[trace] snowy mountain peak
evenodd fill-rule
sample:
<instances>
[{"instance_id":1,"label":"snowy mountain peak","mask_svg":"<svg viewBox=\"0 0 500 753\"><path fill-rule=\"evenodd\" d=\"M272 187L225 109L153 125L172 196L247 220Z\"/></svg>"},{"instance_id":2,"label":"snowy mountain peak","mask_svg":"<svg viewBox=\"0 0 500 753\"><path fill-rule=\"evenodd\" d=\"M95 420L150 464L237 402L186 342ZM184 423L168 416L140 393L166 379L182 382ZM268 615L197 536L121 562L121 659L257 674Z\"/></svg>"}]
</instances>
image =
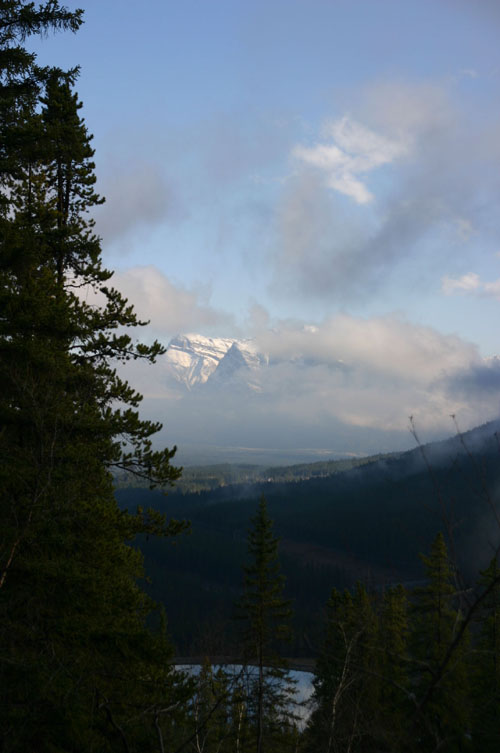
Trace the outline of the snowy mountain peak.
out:
<instances>
[{"instance_id":1,"label":"snowy mountain peak","mask_svg":"<svg viewBox=\"0 0 500 753\"><path fill-rule=\"evenodd\" d=\"M164 359L164 363L170 376L190 389L210 381L221 383L233 382L242 372L256 372L268 363L267 357L259 353L251 340L241 340L222 338L211 338L196 334L188 334L175 336L169 344ZM248 385L256 390L255 378Z\"/></svg>"},{"instance_id":2,"label":"snowy mountain peak","mask_svg":"<svg viewBox=\"0 0 500 753\"><path fill-rule=\"evenodd\" d=\"M226 383L230 382L234 384L238 382L255 390L259 390L258 377L261 368L268 365L268 358L257 351L253 342L248 341L234 341L220 362L213 375L213 380L219 383Z\"/></svg>"}]
</instances>

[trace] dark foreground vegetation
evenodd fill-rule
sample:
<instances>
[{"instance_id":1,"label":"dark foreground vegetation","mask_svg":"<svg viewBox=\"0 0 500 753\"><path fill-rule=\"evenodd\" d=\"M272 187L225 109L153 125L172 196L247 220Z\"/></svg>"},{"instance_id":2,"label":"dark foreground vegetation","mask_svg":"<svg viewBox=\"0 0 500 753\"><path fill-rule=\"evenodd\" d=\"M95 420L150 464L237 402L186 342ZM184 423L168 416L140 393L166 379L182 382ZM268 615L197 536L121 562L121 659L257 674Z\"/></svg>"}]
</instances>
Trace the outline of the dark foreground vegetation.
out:
<instances>
[{"instance_id":1,"label":"dark foreground vegetation","mask_svg":"<svg viewBox=\"0 0 500 753\"><path fill-rule=\"evenodd\" d=\"M151 487L164 487L178 478L171 450L153 451L150 439L160 426L138 418L139 395L115 373L116 363L139 358L154 362L163 346L137 344L127 332L139 324L130 305L112 288L89 213L102 201L95 191L93 152L74 89L78 72L40 67L24 45L29 35L78 30L83 12L68 10L52 0L39 5L21 0L0 0L0 575L0 750L4 753L222 753L426 751L497 751L500 711L500 579L495 499L498 459L494 445L485 444L479 457L459 434L460 460L436 464L424 452L389 470L391 459L335 476L208 495L173 496L167 508L150 491L126 489L115 499L112 475L125 470ZM283 657L293 649L318 659L309 722L300 724L293 703L293 686ZM205 662L196 681L176 669L170 629L181 645L238 656L243 667L232 675ZM164 613L145 592L142 550L151 569L153 594L173 608L168 629ZM272 517L282 538L288 584L281 574ZM227 634L228 603L239 627ZM181 535L187 526L175 517L192 518L192 537ZM419 550L427 551L422 571L416 569ZM295 597L295 626L290 595ZM242 547L247 557L241 573Z\"/></svg>"},{"instance_id":2,"label":"dark foreground vegetation","mask_svg":"<svg viewBox=\"0 0 500 753\"><path fill-rule=\"evenodd\" d=\"M167 498L156 492L130 488L116 490L118 503L134 511L138 505L152 505L173 517L187 517L191 522L190 536L181 536L173 547L152 538L139 541L152 582L147 588L154 599L166 605L174 640L182 655L208 652L218 655L236 639L232 608L241 586L241 569L245 560L245 543L249 522L261 494L265 495L280 543L280 557L286 580L285 594L294 600L294 635L288 655L310 656L320 641L323 610L333 585L340 589L353 588L358 580L370 590L379 592L399 582L410 588L423 577L419 554L429 550L438 529L443 531L451 545L453 558L467 585L473 584L480 569L486 568L499 542L496 502L500 454L496 436L499 422L493 422L470 432L393 457L376 460L362 467L300 481L234 485L192 494L171 491Z\"/></svg>"}]
</instances>

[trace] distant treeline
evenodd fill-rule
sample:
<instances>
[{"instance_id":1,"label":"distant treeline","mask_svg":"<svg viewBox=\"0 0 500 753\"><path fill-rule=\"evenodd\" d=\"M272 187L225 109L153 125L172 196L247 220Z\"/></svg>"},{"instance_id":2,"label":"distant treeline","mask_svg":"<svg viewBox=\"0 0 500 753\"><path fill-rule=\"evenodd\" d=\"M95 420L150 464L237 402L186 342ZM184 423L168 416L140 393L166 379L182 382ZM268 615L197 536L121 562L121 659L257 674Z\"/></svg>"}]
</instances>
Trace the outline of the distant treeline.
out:
<instances>
[{"instance_id":1,"label":"distant treeline","mask_svg":"<svg viewBox=\"0 0 500 753\"><path fill-rule=\"evenodd\" d=\"M384 459L397 457L399 453L391 453L337 460L330 460L281 466L268 466L248 464L234 464L226 463L198 466L189 466L183 469L182 477L176 481L175 490L182 493L189 493L210 490L229 485L253 484L263 482L282 482L306 480L310 478L325 477L349 470ZM132 474L123 472L115 474L115 485L117 489L128 488L148 488L147 481L139 479Z\"/></svg>"}]
</instances>

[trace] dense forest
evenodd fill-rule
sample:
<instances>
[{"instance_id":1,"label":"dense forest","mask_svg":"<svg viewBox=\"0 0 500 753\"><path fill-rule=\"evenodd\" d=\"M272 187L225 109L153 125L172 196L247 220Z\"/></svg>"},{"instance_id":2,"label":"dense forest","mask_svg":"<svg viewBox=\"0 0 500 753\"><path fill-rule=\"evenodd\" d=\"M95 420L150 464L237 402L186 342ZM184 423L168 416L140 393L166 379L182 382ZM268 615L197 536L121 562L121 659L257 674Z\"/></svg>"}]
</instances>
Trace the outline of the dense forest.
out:
<instances>
[{"instance_id":1,"label":"dense forest","mask_svg":"<svg viewBox=\"0 0 500 753\"><path fill-rule=\"evenodd\" d=\"M139 418L140 395L118 375L118 365L137 358L153 363L164 350L160 343L145 345L134 338L139 322L132 307L111 284L112 272L102 267L101 242L94 230L92 212L103 200L95 191L93 151L75 88L79 71L40 66L26 46L29 36L77 32L84 16L51 0L38 4L21 0L0 0L0 480L2 523L0 539L0 749L6 753L153 753L305 752L496 751L500 734L500 614L499 523L496 511L498 452L494 427L486 427L479 451L459 432L456 447L374 460L358 468L335 467L296 471L282 479L254 476L247 485L216 488L164 496L160 491L179 479L174 449L154 450L151 439L161 426ZM314 690L305 715L295 706L293 683L285 657L295 653L315 660ZM174 660L181 648L206 657L196 677L181 671ZM217 653L238 661L237 669L214 668L209 658ZM134 481L115 492L114 479L125 471ZM101 305L88 304L87 291L99 292Z\"/></svg>"},{"instance_id":2,"label":"dense forest","mask_svg":"<svg viewBox=\"0 0 500 753\"><path fill-rule=\"evenodd\" d=\"M182 476L175 481L175 490L183 493L204 491L230 485L254 484L258 482L273 482L298 481L312 478L325 477L371 463L383 458L396 457L395 453L391 454L343 459L338 459L288 465L270 466L247 464L222 463L213 465L189 466L183 468ZM125 473L117 473L115 477L115 487L119 489L128 488L148 488L147 480L139 482L137 478Z\"/></svg>"},{"instance_id":3,"label":"dense forest","mask_svg":"<svg viewBox=\"0 0 500 753\"><path fill-rule=\"evenodd\" d=\"M245 561L245 543L249 522L260 496L265 495L280 543L280 557L286 580L286 592L295 602L294 636L289 655L308 656L320 637L323 610L332 586L351 589L358 580L375 592L400 582L410 586L423 578L419 554L428 551L438 530L442 530L453 545L454 561L467 582L472 584L480 568L486 567L498 544L495 500L498 472L497 421L475 430L392 457L374 458L363 466L316 476L317 463L300 467L307 479L281 482L276 478L261 482L230 485L191 494L175 487L167 496L133 487L117 489L116 495L120 505L132 510L149 504L176 518L187 517L191 522L190 536L181 536L173 547L150 538L139 541L152 581L148 588L154 599L166 605L176 646L183 655L207 650L220 654L222 645L234 640L233 604L241 585L241 569Z\"/></svg>"}]
</instances>

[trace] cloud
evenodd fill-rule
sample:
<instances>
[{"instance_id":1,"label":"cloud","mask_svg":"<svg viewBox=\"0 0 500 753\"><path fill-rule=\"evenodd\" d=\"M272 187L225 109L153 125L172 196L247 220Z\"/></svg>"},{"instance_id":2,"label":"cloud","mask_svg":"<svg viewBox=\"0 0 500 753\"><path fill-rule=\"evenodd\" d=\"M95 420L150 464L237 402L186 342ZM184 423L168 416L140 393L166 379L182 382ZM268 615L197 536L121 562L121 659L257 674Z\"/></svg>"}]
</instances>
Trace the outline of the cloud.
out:
<instances>
[{"instance_id":1,"label":"cloud","mask_svg":"<svg viewBox=\"0 0 500 753\"><path fill-rule=\"evenodd\" d=\"M274 257L274 288L311 298L335 296L337 304L373 294L411 265L423 279L448 265L449 260L488 247L500 228L496 208L500 199L500 137L489 125L490 118L481 120L449 85L415 85L398 83L371 86L358 101L352 104L353 114L325 123L323 137L311 146L298 144L290 152L296 169L285 185L276 215Z\"/></svg>"},{"instance_id":2,"label":"cloud","mask_svg":"<svg viewBox=\"0 0 500 753\"><path fill-rule=\"evenodd\" d=\"M432 135L454 127L457 106L452 97L451 91L443 84L432 82L406 82L402 80L382 80L371 85L362 92L356 106L361 118L369 122L377 131L386 134L388 138L405 143L408 150L418 151L425 143L432 147Z\"/></svg>"},{"instance_id":3,"label":"cloud","mask_svg":"<svg viewBox=\"0 0 500 753\"><path fill-rule=\"evenodd\" d=\"M492 396L500 399L500 358L496 357L492 357L481 362L473 364L468 367L455 373L449 381L448 389L456 394L460 394L468 400L475 400L484 398L491 399Z\"/></svg>"},{"instance_id":4,"label":"cloud","mask_svg":"<svg viewBox=\"0 0 500 753\"><path fill-rule=\"evenodd\" d=\"M147 266L134 267L114 273L111 283L118 290L132 303L139 319L151 322L147 330L157 335L170 337L176 334L192 330L202 329L209 332L213 330L218 331L222 328L230 331L235 328L232 316L213 308L209 304L210 291L208 287L200 287L190 290L174 283L158 269L152 265Z\"/></svg>"},{"instance_id":5,"label":"cloud","mask_svg":"<svg viewBox=\"0 0 500 753\"><path fill-rule=\"evenodd\" d=\"M474 420L475 410L482 417L492 406L486 405L472 407L450 390L449 381L454 375L482 362L475 347L452 335L443 335L429 327L417 326L396 317L364 319L339 314L314 329L291 326L262 334L258 344L270 355L271 368L268 383L264 382L264 387L295 411L301 406L303 420L315 420L322 424L327 418L339 420L346 425L389 431L405 431L408 415L417 415L421 426L434 431L447 425L449 413L458 413L466 420Z\"/></svg>"},{"instance_id":6,"label":"cloud","mask_svg":"<svg viewBox=\"0 0 500 753\"><path fill-rule=\"evenodd\" d=\"M106 203L95 211L97 232L103 237L104 243L108 244L124 237L140 228L152 228L166 219L177 220L184 215L176 193L156 165L146 163L134 164L129 162L125 165L108 165L103 178L99 183L99 190L106 198Z\"/></svg>"},{"instance_id":7,"label":"cloud","mask_svg":"<svg viewBox=\"0 0 500 753\"><path fill-rule=\"evenodd\" d=\"M408 147L404 142L388 139L345 116L326 124L324 128L325 134L331 138L330 143L317 144L313 147L295 146L292 151L292 157L325 173L327 186L354 199L359 204L369 203L373 199L373 195L359 177L381 166L392 162L406 152Z\"/></svg>"},{"instance_id":8,"label":"cloud","mask_svg":"<svg viewBox=\"0 0 500 753\"><path fill-rule=\"evenodd\" d=\"M396 316L378 317L367 319L355 317L345 314L339 314L325 320L322 324L314 327L283 323L274 331L262 332L258 339L259 345L275 361L289 361L300 357L312 362L330 365L343 364L343 368L354 369L378 380L399 379L417 384L427 384L444 370L453 371L478 357L476 347L465 342L455 335L443 335L431 327L418 326Z\"/></svg>"},{"instance_id":9,"label":"cloud","mask_svg":"<svg viewBox=\"0 0 500 753\"><path fill-rule=\"evenodd\" d=\"M483 292L486 296L495 298L495 299L500 301L500 278L492 282L487 282L483 284Z\"/></svg>"},{"instance_id":10,"label":"cloud","mask_svg":"<svg viewBox=\"0 0 500 753\"><path fill-rule=\"evenodd\" d=\"M442 279L442 283L441 287L442 291L445 295L452 295L456 293L473 294L479 295L483 297L490 297L500 301L500 278L490 282L485 282L481 280L478 274L474 273L468 273L458 278L454 278L446 276Z\"/></svg>"},{"instance_id":11,"label":"cloud","mask_svg":"<svg viewBox=\"0 0 500 753\"><path fill-rule=\"evenodd\" d=\"M481 284L478 275L475 273L468 273L458 278L453 278L446 276L442 279L442 291L447 295L451 295L457 292L469 292L478 290Z\"/></svg>"},{"instance_id":12,"label":"cloud","mask_svg":"<svg viewBox=\"0 0 500 753\"><path fill-rule=\"evenodd\" d=\"M138 383L149 399L150 410L167 421L169 441L187 444L205 441L224 446L285 447L293 448L324 447L340 452L374 452L412 446L407 417L413 415L426 440L454 432L450 414L455 414L464 430L494 417L500 404L500 368L496 359L490 362L481 358L475 346L454 335L444 335L429 327L418 326L396 317L365 319L339 314L313 326L298 322L276 322L273 329L264 329L256 337L256 347L269 355L269 366L260 373L260 392L207 384L202 388L185 394L177 388L174 396L161 360L156 367L154 382L149 375Z\"/></svg>"},{"instance_id":13,"label":"cloud","mask_svg":"<svg viewBox=\"0 0 500 753\"><path fill-rule=\"evenodd\" d=\"M306 298L322 297L328 300L334 295L337 303L372 295L396 272L399 265L422 248L430 233L430 227L439 222L441 211L433 197L424 192L396 200L389 206L383 219L372 215L364 217L347 212L340 198L328 195L318 177L307 172L296 176L289 183L276 216L277 238L273 287L278 292L297 292Z\"/></svg>"}]
</instances>

